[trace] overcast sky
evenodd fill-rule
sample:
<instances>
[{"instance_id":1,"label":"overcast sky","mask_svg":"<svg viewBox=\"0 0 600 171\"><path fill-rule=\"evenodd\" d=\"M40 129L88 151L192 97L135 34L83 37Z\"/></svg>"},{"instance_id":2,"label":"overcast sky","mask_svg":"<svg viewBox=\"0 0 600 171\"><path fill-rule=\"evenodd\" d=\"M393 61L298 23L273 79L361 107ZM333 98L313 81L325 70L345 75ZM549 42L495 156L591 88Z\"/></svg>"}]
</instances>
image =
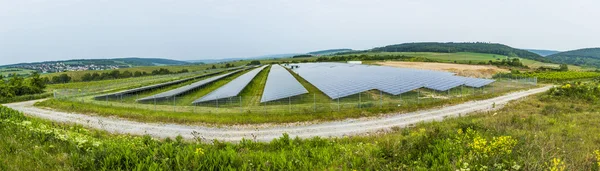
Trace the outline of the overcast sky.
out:
<instances>
[{"instance_id":1,"label":"overcast sky","mask_svg":"<svg viewBox=\"0 0 600 171\"><path fill-rule=\"evenodd\" d=\"M54 60L125 57L160 57L181 60L190 60L256 56L270 54L306 52L334 48L366 49L391 44L428 41L451 42L496 42L519 48L566 50L600 46L600 1L596 0L380 0L237 0L42 0L0 0L0 64Z\"/></svg>"}]
</instances>

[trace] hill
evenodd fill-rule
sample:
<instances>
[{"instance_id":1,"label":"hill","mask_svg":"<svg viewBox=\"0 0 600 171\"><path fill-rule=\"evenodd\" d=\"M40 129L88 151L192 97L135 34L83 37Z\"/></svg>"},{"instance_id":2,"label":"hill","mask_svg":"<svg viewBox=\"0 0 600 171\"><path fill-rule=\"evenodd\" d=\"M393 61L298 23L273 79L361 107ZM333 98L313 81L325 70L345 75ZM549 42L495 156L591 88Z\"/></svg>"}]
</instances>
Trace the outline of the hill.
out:
<instances>
[{"instance_id":1,"label":"hill","mask_svg":"<svg viewBox=\"0 0 600 171\"><path fill-rule=\"evenodd\" d=\"M522 50L527 50L527 51L535 53L542 56L547 56L552 55L558 53L560 53L560 51L550 50L546 50L530 49L524 49Z\"/></svg>"},{"instance_id":2,"label":"hill","mask_svg":"<svg viewBox=\"0 0 600 171\"><path fill-rule=\"evenodd\" d=\"M188 64L188 62L175 60L159 58L118 58L114 59L111 59L115 61L120 61L133 66L151 66L170 65L181 65Z\"/></svg>"},{"instance_id":3,"label":"hill","mask_svg":"<svg viewBox=\"0 0 600 171\"><path fill-rule=\"evenodd\" d=\"M426 42L421 43L406 43L402 44L390 45L382 47L375 48L368 51L375 52L431 52L446 53L467 52L482 53L502 55L510 57L518 57L540 61L545 62L550 61L535 53L524 50L513 48L509 46L501 44L491 43L454 43L452 42L448 43Z\"/></svg>"},{"instance_id":4,"label":"hill","mask_svg":"<svg viewBox=\"0 0 600 171\"><path fill-rule=\"evenodd\" d=\"M547 58L555 62L570 64L582 66L587 66L600 67L600 48L587 48L585 49L581 49L563 52L547 56Z\"/></svg>"},{"instance_id":5,"label":"hill","mask_svg":"<svg viewBox=\"0 0 600 171\"><path fill-rule=\"evenodd\" d=\"M353 51L352 49L327 49L329 50L325 50L310 52L306 54L310 55L314 55L316 56L325 55L329 55L342 52L346 52Z\"/></svg>"},{"instance_id":6,"label":"hill","mask_svg":"<svg viewBox=\"0 0 600 171\"><path fill-rule=\"evenodd\" d=\"M92 70L100 70L113 69L134 67L143 66L156 66L175 65L179 65L190 64L187 62L167 59L157 58L117 58L113 59L79 59L60 61L50 61L30 63L23 63L8 65L0 66L0 68L18 68L25 69L34 70L45 73L69 71Z\"/></svg>"}]
</instances>

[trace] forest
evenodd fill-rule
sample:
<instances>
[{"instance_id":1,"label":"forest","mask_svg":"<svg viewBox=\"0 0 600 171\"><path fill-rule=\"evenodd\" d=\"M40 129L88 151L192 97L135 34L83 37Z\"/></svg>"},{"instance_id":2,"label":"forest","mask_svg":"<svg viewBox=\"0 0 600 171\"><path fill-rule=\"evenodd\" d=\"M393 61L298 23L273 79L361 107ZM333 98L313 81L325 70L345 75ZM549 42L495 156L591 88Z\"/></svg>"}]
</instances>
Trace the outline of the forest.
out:
<instances>
[{"instance_id":1,"label":"forest","mask_svg":"<svg viewBox=\"0 0 600 171\"><path fill-rule=\"evenodd\" d=\"M600 67L600 48L589 48L585 49L582 49L564 52L559 53L548 56L546 57L548 58L554 62L561 63L571 64L581 66L583 66Z\"/></svg>"},{"instance_id":2,"label":"forest","mask_svg":"<svg viewBox=\"0 0 600 171\"><path fill-rule=\"evenodd\" d=\"M479 42L475 43L436 43L432 42L430 43L408 43L393 45L386 46L372 49L369 51L376 52L432 52L447 53L466 52L485 53L503 55L510 57L518 57L535 60L543 62L549 62L549 60L539 55L525 50L517 49L502 44L488 43L483 43Z\"/></svg>"}]
</instances>

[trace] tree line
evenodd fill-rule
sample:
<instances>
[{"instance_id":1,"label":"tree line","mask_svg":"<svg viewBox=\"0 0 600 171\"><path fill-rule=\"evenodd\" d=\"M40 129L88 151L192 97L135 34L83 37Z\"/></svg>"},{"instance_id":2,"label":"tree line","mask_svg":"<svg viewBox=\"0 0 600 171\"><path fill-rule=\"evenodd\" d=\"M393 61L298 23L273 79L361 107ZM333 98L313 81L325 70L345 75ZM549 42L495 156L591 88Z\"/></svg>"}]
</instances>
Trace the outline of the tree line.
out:
<instances>
[{"instance_id":1,"label":"tree line","mask_svg":"<svg viewBox=\"0 0 600 171\"><path fill-rule=\"evenodd\" d=\"M502 55L512 57L518 57L530 59L545 62L549 62L551 61L539 55L525 50L517 49L504 45L500 44L479 42L471 43L440 43L433 42L429 43L407 43L403 44L391 45L383 47L375 48L369 51L380 52L432 52L445 53L468 52L482 53L495 54Z\"/></svg>"},{"instance_id":2,"label":"tree line","mask_svg":"<svg viewBox=\"0 0 600 171\"><path fill-rule=\"evenodd\" d=\"M316 62L322 62L341 61L345 61L362 60L360 61L367 60L394 60L409 61L430 62L437 62L437 61L425 58L408 56L404 55L367 55L364 54L360 55L347 55L339 56L325 57L321 57L317 58Z\"/></svg>"},{"instance_id":3,"label":"tree line","mask_svg":"<svg viewBox=\"0 0 600 171\"><path fill-rule=\"evenodd\" d=\"M134 77L138 77L154 75L163 75L181 73L186 73L190 71L186 69L183 69L179 71L174 72L164 68L159 68L161 69L153 70L152 72L148 73L144 71L137 71L133 72L129 71L125 71L121 72L117 70L114 70L109 72L105 72L100 74L96 72L91 74L92 73L87 73L82 76L81 80L85 82L92 81L104 80L117 79L127 78ZM65 83L70 81L70 79L69 79L62 83ZM54 76L53 79L54 81ZM60 80L63 81L65 80Z\"/></svg>"},{"instance_id":4,"label":"tree line","mask_svg":"<svg viewBox=\"0 0 600 171\"><path fill-rule=\"evenodd\" d=\"M8 81L4 80L4 76L0 75L0 98L11 98L19 96L34 94L38 94L43 93L46 86L46 81L42 78L41 78L39 73L33 72L31 76L26 79L20 76L16 75L7 80Z\"/></svg>"}]
</instances>

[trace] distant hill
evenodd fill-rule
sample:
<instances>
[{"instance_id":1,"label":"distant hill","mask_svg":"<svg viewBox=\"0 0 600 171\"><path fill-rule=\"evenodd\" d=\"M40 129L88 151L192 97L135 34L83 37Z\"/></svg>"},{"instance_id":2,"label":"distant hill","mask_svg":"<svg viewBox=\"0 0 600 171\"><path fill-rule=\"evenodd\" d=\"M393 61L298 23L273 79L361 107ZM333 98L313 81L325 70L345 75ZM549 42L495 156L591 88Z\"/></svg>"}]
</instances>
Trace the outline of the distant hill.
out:
<instances>
[{"instance_id":1,"label":"distant hill","mask_svg":"<svg viewBox=\"0 0 600 171\"><path fill-rule=\"evenodd\" d=\"M547 56L552 55L558 53L560 53L560 51L549 50L545 50L531 49L524 49L522 50L527 50L527 51L535 53L542 56Z\"/></svg>"},{"instance_id":2,"label":"distant hill","mask_svg":"<svg viewBox=\"0 0 600 171\"><path fill-rule=\"evenodd\" d=\"M329 55L337 53L353 51L352 49L327 49L329 50L325 50L310 52L306 54L311 55L313 55L317 56L324 55Z\"/></svg>"},{"instance_id":3,"label":"distant hill","mask_svg":"<svg viewBox=\"0 0 600 171\"><path fill-rule=\"evenodd\" d=\"M59 61L48 61L42 62L24 63L5 65L0 67L17 67L27 65L53 64L58 63L64 63L68 65L116 65L139 66L150 66L173 65L181 65L188 64L188 62L174 60L159 58L139 58L125 58L103 59L79 59Z\"/></svg>"},{"instance_id":4,"label":"distant hill","mask_svg":"<svg viewBox=\"0 0 600 171\"><path fill-rule=\"evenodd\" d=\"M115 58L114 61L121 61L127 64L134 66L145 66L164 65L181 65L188 64L188 62L175 60L159 58Z\"/></svg>"},{"instance_id":5,"label":"distant hill","mask_svg":"<svg viewBox=\"0 0 600 171\"><path fill-rule=\"evenodd\" d=\"M547 58L555 62L562 63L571 64L581 66L587 66L600 67L600 48L587 48L585 49L581 49L563 52L547 56L546 58Z\"/></svg>"},{"instance_id":6,"label":"distant hill","mask_svg":"<svg viewBox=\"0 0 600 171\"><path fill-rule=\"evenodd\" d=\"M126 68L140 66L154 66L175 65L179 65L190 64L187 62L167 59L157 58L117 58L113 59L79 59L59 61L52 61L29 63L23 63L0 66L0 68L17 68L33 70L38 71L44 73L48 73L68 71L91 70L104 70L111 69Z\"/></svg>"},{"instance_id":7,"label":"distant hill","mask_svg":"<svg viewBox=\"0 0 600 171\"><path fill-rule=\"evenodd\" d=\"M466 52L485 53L492 54L503 55L511 57L518 57L540 61L545 62L549 62L549 60L535 53L524 50L513 48L509 46L501 44L491 43L454 43L452 42L448 43L426 42L421 43L408 43L392 45L376 48L368 50L374 52L432 52L445 53Z\"/></svg>"},{"instance_id":8,"label":"distant hill","mask_svg":"<svg viewBox=\"0 0 600 171\"><path fill-rule=\"evenodd\" d=\"M195 63L203 63L207 64L214 63L219 63L236 61L243 60L259 60L266 59L283 58L292 57L298 55L302 55L302 53L289 53L287 54L278 54L266 55L250 57L240 58L233 58L213 59L209 59L193 60L189 60L186 62Z\"/></svg>"}]
</instances>

